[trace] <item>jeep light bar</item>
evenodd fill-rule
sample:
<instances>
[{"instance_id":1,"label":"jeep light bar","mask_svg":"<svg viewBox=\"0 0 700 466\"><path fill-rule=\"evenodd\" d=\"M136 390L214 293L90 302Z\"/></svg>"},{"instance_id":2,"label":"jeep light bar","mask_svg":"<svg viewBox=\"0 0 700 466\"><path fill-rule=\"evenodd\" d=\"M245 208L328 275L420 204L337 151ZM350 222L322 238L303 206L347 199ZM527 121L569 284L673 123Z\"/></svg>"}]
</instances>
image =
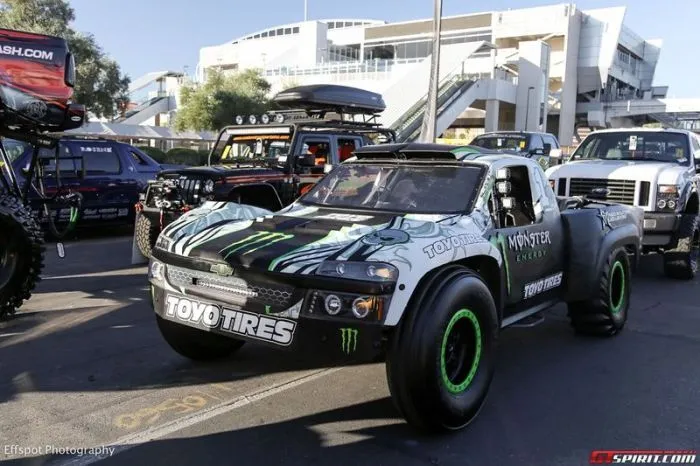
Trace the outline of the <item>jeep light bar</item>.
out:
<instances>
[{"instance_id":1,"label":"jeep light bar","mask_svg":"<svg viewBox=\"0 0 700 466\"><path fill-rule=\"evenodd\" d=\"M246 123L246 122L251 125L255 125L259 122L263 124L268 124L273 121L279 124L283 123L285 121L285 117L282 113L270 114L266 113L259 116L257 115L250 115L246 116L242 115L236 115L235 120L236 125L242 125Z\"/></svg>"}]
</instances>

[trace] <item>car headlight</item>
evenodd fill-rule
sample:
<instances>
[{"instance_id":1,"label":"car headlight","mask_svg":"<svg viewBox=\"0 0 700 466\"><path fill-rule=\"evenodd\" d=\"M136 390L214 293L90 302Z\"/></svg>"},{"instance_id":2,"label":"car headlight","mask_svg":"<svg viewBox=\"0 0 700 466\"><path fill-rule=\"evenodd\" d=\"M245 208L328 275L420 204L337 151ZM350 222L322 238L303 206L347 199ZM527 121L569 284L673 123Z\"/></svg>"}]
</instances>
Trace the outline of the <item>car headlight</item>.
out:
<instances>
[{"instance_id":1,"label":"car headlight","mask_svg":"<svg viewBox=\"0 0 700 466\"><path fill-rule=\"evenodd\" d=\"M680 187L676 185L658 185L657 189L656 206L658 210L675 211L679 204Z\"/></svg>"},{"instance_id":2,"label":"car headlight","mask_svg":"<svg viewBox=\"0 0 700 466\"><path fill-rule=\"evenodd\" d=\"M377 262L360 262L338 261L325 261L319 267L316 272L317 275L355 280L359 280L381 282L395 282L398 278L398 269L394 266L390 264Z\"/></svg>"},{"instance_id":3,"label":"car headlight","mask_svg":"<svg viewBox=\"0 0 700 466\"><path fill-rule=\"evenodd\" d=\"M149 278L155 280L160 281L164 280L164 275L165 265L157 260L152 259L149 265Z\"/></svg>"},{"instance_id":4,"label":"car headlight","mask_svg":"<svg viewBox=\"0 0 700 466\"><path fill-rule=\"evenodd\" d=\"M305 316L313 318L338 320L371 322L375 323L380 322L384 319L391 299L391 295L369 295L321 290L313 290L303 312Z\"/></svg>"},{"instance_id":5,"label":"car headlight","mask_svg":"<svg viewBox=\"0 0 700 466\"><path fill-rule=\"evenodd\" d=\"M213 193L215 184L213 180L209 179L210 180L206 180L203 187L203 191L205 194L209 194Z\"/></svg>"}]
</instances>

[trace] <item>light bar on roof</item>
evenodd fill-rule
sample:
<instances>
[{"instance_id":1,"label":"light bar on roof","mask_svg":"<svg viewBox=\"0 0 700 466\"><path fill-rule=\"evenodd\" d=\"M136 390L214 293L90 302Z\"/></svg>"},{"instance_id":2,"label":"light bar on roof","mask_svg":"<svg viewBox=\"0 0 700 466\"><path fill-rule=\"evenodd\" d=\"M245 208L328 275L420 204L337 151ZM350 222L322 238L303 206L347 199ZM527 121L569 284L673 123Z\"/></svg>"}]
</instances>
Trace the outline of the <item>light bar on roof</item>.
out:
<instances>
[{"instance_id":1,"label":"light bar on roof","mask_svg":"<svg viewBox=\"0 0 700 466\"><path fill-rule=\"evenodd\" d=\"M255 125L259 123L264 124L268 124L273 121L279 124L283 123L286 119L284 115L280 113L274 114L274 119L271 114L266 113L259 116L255 115L236 115L234 119L236 125L241 125L247 123L251 125Z\"/></svg>"}]
</instances>

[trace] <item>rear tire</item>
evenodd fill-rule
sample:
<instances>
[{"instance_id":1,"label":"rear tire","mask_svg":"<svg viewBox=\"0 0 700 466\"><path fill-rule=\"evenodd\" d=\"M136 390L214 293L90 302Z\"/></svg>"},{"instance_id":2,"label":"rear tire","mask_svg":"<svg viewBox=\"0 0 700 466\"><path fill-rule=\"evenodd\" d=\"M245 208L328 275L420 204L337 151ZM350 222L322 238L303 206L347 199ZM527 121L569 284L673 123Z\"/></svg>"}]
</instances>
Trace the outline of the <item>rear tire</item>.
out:
<instances>
[{"instance_id":1,"label":"rear tire","mask_svg":"<svg viewBox=\"0 0 700 466\"><path fill-rule=\"evenodd\" d=\"M41 272L44 266L44 239L43 232L31 211L23 205L17 197L6 194L0 194L0 318L12 315L20 308L24 301L29 299L40 278Z\"/></svg>"},{"instance_id":2,"label":"rear tire","mask_svg":"<svg viewBox=\"0 0 700 466\"><path fill-rule=\"evenodd\" d=\"M610 253L604 265L599 280L597 297L587 301L568 303L568 312L571 323L577 334L607 337L619 334L623 329L626 323L630 304L631 284L630 264L628 256L624 248L617 248Z\"/></svg>"},{"instance_id":3,"label":"rear tire","mask_svg":"<svg viewBox=\"0 0 700 466\"><path fill-rule=\"evenodd\" d=\"M163 337L173 350L182 356L197 361L208 361L222 359L231 355L237 351L244 345L244 341L230 338L200 330L184 325L172 322L156 315L158 327Z\"/></svg>"},{"instance_id":4,"label":"rear tire","mask_svg":"<svg viewBox=\"0 0 700 466\"><path fill-rule=\"evenodd\" d=\"M159 226L154 224L150 219L141 213L137 213L135 223L135 238L136 244L141 254L147 258L150 258L160 232Z\"/></svg>"},{"instance_id":5,"label":"rear tire","mask_svg":"<svg viewBox=\"0 0 700 466\"><path fill-rule=\"evenodd\" d=\"M387 379L394 403L407 422L417 429L429 432L440 432L462 429L475 419L484 403L494 374L496 348L499 326L496 306L489 289L478 275L464 267L450 267L441 272L437 278L427 285L407 311L389 346L386 364Z\"/></svg>"},{"instance_id":6,"label":"rear tire","mask_svg":"<svg viewBox=\"0 0 700 466\"><path fill-rule=\"evenodd\" d=\"M664 272L667 277L682 280L693 280L697 274L698 268L698 258L700 251L700 231L698 215L685 215L681 221L678 234L679 238L677 247L674 250L665 252L663 257L664 263Z\"/></svg>"}]
</instances>

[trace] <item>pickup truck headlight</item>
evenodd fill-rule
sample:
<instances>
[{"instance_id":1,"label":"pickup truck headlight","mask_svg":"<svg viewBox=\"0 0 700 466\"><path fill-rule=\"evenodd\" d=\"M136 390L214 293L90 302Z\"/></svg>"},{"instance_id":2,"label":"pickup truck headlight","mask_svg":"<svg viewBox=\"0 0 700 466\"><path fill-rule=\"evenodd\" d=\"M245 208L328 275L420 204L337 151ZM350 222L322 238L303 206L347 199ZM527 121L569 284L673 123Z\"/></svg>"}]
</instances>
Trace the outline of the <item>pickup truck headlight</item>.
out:
<instances>
[{"instance_id":1,"label":"pickup truck headlight","mask_svg":"<svg viewBox=\"0 0 700 466\"><path fill-rule=\"evenodd\" d=\"M160 281L164 281L164 275L165 265L157 260L151 259L149 266L149 278L153 280Z\"/></svg>"},{"instance_id":2,"label":"pickup truck headlight","mask_svg":"<svg viewBox=\"0 0 700 466\"><path fill-rule=\"evenodd\" d=\"M680 190L678 185L658 185L656 200L656 206L658 210L667 211L675 211L679 204L679 196Z\"/></svg>"},{"instance_id":3,"label":"pickup truck headlight","mask_svg":"<svg viewBox=\"0 0 700 466\"><path fill-rule=\"evenodd\" d=\"M326 261L321 264L315 273L318 275L355 280L360 280L382 282L393 282L397 280L398 276L398 269L394 266L390 264L377 262L359 262L337 261Z\"/></svg>"},{"instance_id":4,"label":"pickup truck headlight","mask_svg":"<svg viewBox=\"0 0 700 466\"><path fill-rule=\"evenodd\" d=\"M209 194L213 193L215 184L213 180L209 179L210 180L206 180L203 187L203 191L205 194Z\"/></svg>"},{"instance_id":5,"label":"pickup truck headlight","mask_svg":"<svg viewBox=\"0 0 700 466\"><path fill-rule=\"evenodd\" d=\"M304 314L310 317L324 319L343 320L371 322L381 322L385 316L391 299L391 295L365 295L322 290L313 290L305 307Z\"/></svg>"}]
</instances>

